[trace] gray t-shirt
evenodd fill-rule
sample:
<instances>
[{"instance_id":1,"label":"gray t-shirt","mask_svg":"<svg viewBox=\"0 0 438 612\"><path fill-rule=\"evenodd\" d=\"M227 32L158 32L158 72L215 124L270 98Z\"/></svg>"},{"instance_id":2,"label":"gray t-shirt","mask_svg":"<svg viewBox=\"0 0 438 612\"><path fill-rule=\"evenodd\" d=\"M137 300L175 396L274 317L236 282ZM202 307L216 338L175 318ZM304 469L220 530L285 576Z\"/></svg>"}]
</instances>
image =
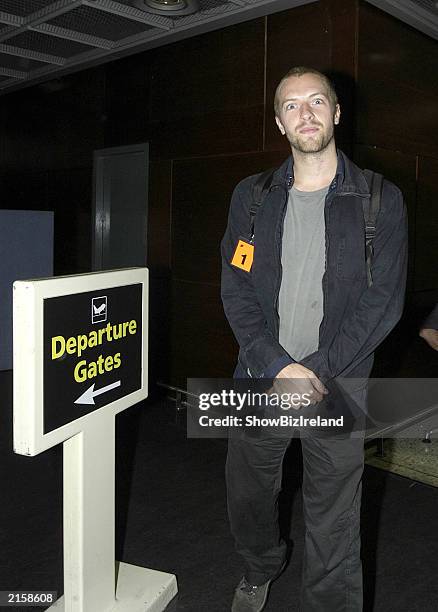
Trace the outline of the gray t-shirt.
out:
<instances>
[{"instance_id":1,"label":"gray t-shirt","mask_svg":"<svg viewBox=\"0 0 438 612\"><path fill-rule=\"evenodd\" d=\"M325 234L324 203L329 187L310 192L299 191L292 186L289 195L283 230L281 263L282 267L282 278L279 295L278 308L280 322L279 337L280 343L291 356L298 361L318 349L319 328L323 315L323 302L322 279L325 269Z\"/></svg>"}]
</instances>

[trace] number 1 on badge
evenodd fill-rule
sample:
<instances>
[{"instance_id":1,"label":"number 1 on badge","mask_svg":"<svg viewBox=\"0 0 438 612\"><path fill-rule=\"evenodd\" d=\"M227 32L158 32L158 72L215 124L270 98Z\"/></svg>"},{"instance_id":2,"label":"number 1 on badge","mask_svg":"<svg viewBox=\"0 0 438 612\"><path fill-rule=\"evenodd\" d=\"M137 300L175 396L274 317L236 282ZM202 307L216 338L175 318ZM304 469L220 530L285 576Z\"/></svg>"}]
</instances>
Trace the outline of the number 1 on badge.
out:
<instances>
[{"instance_id":1,"label":"number 1 on badge","mask_svg":"<svg viewBox=\"0 0 438 612\"><path fill-rule=\"evenodd\" d=\"M232 259L231 264L245 271L249 272L252 266L254 254L254 245L251 244L243 240L239 239Z\"/></svg>"}]
</instances>

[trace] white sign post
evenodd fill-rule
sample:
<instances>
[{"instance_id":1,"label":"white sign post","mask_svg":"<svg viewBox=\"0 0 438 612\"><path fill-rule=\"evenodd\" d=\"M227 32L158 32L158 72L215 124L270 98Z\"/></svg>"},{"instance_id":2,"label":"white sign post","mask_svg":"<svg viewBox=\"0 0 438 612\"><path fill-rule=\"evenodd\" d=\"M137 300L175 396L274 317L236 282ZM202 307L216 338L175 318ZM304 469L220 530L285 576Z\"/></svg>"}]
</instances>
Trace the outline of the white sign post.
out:
<instances>
[{"instance_id":1,"label":"white sign post","mask_svg":"<svg viewBox=\"0 0 438 612\"><path fill-rule=\"evenodd\" d=\"M174 575L115 561L115 529L114 525L115 487L115 415L147 397L147 330L148 276L146 267L28 281L14 282L14 451L32 457L62 442L64 450L64 594L49 610L69 612L162 612L178 591Z\"/></svg>"}]
</instances>

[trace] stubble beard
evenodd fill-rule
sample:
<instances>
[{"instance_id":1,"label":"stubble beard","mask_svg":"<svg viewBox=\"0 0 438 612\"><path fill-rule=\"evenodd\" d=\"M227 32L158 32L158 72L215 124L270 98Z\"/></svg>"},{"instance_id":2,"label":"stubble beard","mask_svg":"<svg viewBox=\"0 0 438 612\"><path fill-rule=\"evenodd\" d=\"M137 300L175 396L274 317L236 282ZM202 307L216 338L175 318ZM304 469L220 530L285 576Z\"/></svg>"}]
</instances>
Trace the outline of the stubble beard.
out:
<instances>
[{"instance_id":1,"label":"stubble beard","mask_svg":"<svg viewBox=\"0 0 438 612\"><path fill-rule=\"evenodd\" d=\"M287 134L288 140L292 148L301 153L308 154L315 154L320 153L326 149L334 138L334 130L333 125L325 132L321 131L317 132L312 138L305 138L297 134Z\"/></svg>"}]
</instances>

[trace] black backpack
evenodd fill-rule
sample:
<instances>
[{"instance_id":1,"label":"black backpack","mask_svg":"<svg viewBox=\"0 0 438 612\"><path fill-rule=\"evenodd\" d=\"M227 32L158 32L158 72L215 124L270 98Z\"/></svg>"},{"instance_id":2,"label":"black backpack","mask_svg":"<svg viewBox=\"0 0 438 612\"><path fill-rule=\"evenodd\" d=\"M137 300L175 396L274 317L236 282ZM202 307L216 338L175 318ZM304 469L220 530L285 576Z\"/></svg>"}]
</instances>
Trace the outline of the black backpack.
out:
<instances>
[{"instance_id":1,"label":"black backpack","mask_svg":"<svg viewBox=\"0 0 438 612\"><path fill-rule=\"evenodd\" d=\"M371 268L373 256L373 242L376 231L376 222L380 207L383 179L381 174L365 169L363 172L369 187L371 196L370 199L363 200L363 210L365 226L365 254L367 270L367 280L369 288L373 284ZM260 174L253 186L252 195L252 203L249 210L250 214L250 235L252 241L254 234L254 221L257 213L270 187L275 169L269 169Z\"/></svg>"}]
</instances>

